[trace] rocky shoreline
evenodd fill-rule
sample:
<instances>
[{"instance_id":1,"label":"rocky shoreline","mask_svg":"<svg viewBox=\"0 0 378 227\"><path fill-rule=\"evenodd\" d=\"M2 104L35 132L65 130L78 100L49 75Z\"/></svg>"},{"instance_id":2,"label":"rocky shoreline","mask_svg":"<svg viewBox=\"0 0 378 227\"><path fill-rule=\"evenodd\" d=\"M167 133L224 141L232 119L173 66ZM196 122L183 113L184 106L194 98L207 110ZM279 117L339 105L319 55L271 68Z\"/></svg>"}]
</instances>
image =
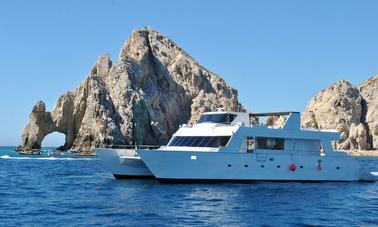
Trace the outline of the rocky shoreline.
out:
<instances>
[{"instance_id":1,"label":"rocky shoreline","mask_svg":"<svg viewBox=\"0 0 378 227\"><path fill-rule=\"evenodd\" d=\"M348 155L353 156L371 157L377 157L378 159L378 150L346 150L342 152L346 152Z\"/></svg>"},{"instance_id":2,"label":"rocky shoreline","mask_svg":"<svg viewBox=\"0 0 378 227\"><path fill-rule=\"evenodd\" d=\"M360 85L354 85L345 80L339 81L320 91L318 95L311 99L305 111L302 116L302 126L306 128L325 129L337 129L340 133L340 140L333 144L335 148L341 150L374 150L378 149L378 75L365 81Z\"/></svg>"}]
</instances>

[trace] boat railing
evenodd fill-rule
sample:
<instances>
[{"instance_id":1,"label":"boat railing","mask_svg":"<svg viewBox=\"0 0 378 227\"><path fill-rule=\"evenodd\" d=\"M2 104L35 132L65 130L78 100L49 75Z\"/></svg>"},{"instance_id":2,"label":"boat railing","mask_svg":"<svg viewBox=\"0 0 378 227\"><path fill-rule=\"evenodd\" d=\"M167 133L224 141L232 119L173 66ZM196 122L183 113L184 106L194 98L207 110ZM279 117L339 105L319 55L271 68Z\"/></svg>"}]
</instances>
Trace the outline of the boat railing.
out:
<instances>
[{"instance_id":1,"label":"boat railing","mask_svg":"<svg viewBox=\"0 0 378 227\"><path fill-rule=\"evenodd\" d=\"M117 149L136 150L134 149L152 149L150 150L157 149L158 149L162 146L154 145L102 145L104 146L100 146L100 148L104 148Z\"/></svg>"}]
</instances>

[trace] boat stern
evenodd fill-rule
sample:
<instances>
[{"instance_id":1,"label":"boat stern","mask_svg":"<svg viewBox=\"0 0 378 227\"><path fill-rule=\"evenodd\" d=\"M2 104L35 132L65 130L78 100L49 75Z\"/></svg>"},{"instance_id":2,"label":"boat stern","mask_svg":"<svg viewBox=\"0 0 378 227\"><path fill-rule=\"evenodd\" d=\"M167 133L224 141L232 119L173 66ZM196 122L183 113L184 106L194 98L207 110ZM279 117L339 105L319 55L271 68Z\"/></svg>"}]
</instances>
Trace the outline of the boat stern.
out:
<instances>
[{"instance_id":1,"label":"boat stern","mask_svg":"<svg viewBox=\"0 0 378 227\"><path fill-rule=\"evenodd\" d=\"M135 149L117 149L101 148L97 148L93 150L99 157L101 162L106 170L112 173L116 179L123 179L154 178L153 174L149 170L141 159L136 153Z\"/></svg>"}]
</instances>

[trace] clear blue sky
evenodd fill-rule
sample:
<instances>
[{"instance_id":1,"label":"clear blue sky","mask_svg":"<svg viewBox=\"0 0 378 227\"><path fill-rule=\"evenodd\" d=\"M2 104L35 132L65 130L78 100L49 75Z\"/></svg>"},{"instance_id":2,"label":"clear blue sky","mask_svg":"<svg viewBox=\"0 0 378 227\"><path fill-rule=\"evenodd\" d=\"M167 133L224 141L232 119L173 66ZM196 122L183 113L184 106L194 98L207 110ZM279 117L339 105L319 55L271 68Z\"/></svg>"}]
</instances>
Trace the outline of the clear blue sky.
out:
<instances>
[{"instance_id":1,"label":"clear blue sky","mask_svg":"<svg viewBox=\"0 0 378 227\"><path fill-rule=\"evenodd\" d=\"M2 1L0 9L0 76L1 80L0 97L0 145L19 145L22 128L27 124L30 111L37 100L44 100L51 111L57 98L68 90L73 90L87 75L99 55L105 52L109 52L113 61L117 61L120 48L134 28L150 26L170 37L204 66L221 76L239 90L240 102L253 111L273 111L294 110L303 111L309 99L331 83L345 78L356 85L378 73L378 1L349 1L345 0L303 1L194 1L123 1L119 0L85 1L25 1ZM45 144L58 144L63 142L59 136L51 136Z\"/></svg>"}]
</instances>

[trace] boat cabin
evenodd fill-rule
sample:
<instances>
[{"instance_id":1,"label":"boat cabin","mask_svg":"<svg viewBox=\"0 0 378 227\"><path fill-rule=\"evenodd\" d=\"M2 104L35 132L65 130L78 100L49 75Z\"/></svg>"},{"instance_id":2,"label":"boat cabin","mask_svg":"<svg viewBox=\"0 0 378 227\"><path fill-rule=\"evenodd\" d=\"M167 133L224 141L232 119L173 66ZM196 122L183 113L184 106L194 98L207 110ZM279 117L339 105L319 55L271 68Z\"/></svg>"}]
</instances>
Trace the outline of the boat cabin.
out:
<instances>
[{"instance_id":1,"label":"boat cabin","mask_svg":"<svg viewBox=\"0 0 378 227\"><path fill-rule=\"evenodd\" d=\"M326 131L302 129L300 125L300 112L251 113L217 111L204 113L199 119L195 125L183 125L173 136L165 148L169 150L179 149L205 151L234 152L250 153L259 152L271 153L272 152L299 152L303 154L315 153L320 154L333 151L330 141L339 139L339 133L336 131ZM279 127L274 127L268 124L259 124L259 118L264 117L273 117L275 120L284 115L284 123Z\"/></svg>"}]
</instances>

